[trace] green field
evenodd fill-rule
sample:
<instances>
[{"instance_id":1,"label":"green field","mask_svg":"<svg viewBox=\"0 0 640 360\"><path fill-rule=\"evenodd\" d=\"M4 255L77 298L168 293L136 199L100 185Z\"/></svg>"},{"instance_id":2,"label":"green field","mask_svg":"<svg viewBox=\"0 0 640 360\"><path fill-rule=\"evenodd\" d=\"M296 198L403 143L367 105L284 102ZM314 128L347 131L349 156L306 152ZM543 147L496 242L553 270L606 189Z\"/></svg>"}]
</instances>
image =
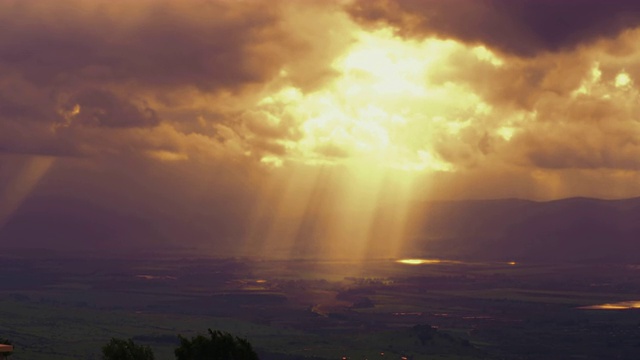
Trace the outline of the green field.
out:
<instances>
[{"instance_id":1,"label":"green field","mask_svg":"<svg viewBox=\"0 0 640 360\"><path fill-rule=\"evenodd\" d=\"M638 275L633 269L621 266L609 268L606 278L600 268L589 266L511 266L503 264L454 263L408 266L385 260L362 264L305 261L285 262L204 259L191 261L177 260L149 261L95 260L89 272L84 261L66 263L19 259L9 261L11 270L0 275L0 337L8 338L17 346L13 358L19 360L100 359L100 347L113 337L129 338L152 347L158 360L172 360L178 334L192 336L212 328L248 338L264 359L400 359L403 355L410 359L547 359L629 357L640 347L640 311L585 311L576 307L611 302L640 299ZM435 329L426 341L416 329L431 329Z\"/></svg>"}]
</instances>

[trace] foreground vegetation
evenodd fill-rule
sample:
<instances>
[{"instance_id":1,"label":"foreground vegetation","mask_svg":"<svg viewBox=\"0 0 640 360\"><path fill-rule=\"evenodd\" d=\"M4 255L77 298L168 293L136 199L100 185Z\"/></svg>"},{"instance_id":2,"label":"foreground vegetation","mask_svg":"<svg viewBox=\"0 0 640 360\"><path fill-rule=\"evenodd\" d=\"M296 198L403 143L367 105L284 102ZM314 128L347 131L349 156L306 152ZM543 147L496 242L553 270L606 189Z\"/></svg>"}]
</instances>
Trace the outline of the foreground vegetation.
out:
<instances>
[{"instance_id":1,"label":"foreground vegetation","mask_svg":"<svg viewBox=\"0 0 640 360\"><path fill-rule=\"evenodd\" d=\"M199 335L190 339L179 335L180 345L174 351L177 360L258 360L257 355L248 341L225 332L208 330L209 337ZM148 346L136 344L132 339L122 339L112 338L102 349L103 356L101 360L154 360L155 356L151 348Z\"/></svg>"},{"instance_id":2,"label":"foreground vegetation","mask_svg":"<svg viewBox=\"0 0 640 360\"><path fill-rule=\"evenodd\" d=\"M113 338L102 348L103 360L154 360L155 358L153 352L149 346L146 346L137 344L131 339L126 340L122 339Z\"/></svg>"}]
</instances>

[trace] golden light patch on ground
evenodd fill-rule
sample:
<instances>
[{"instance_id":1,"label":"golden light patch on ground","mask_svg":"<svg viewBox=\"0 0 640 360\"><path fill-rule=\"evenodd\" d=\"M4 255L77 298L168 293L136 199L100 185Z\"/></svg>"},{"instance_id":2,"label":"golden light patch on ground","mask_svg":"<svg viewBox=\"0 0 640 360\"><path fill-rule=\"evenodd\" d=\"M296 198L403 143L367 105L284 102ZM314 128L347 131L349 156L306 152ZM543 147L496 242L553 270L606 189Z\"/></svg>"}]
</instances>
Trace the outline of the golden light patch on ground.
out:
<instances>
[{"instance_id":1,"label":"golden light patch on ground","mask_svg":"<svg viewBox=\"0 0 640 360\"><path fill-rule=\"evenodd\" d=\"M420 259L400 259L402 260L397 260L398 263L410 265L419 265L427 263L437 263L440 261L436 260L432 260L429 262L426 261L428 260Z\"/></svg>"},{"instance_id":2,"label":"golden light patch on ground","mask_svg":"<svg viewBox=\"0 0 640 360\"><path fill-rule=\"evenodd\" d=\"M640 308L640 301L627 301L623 302L615 303L610 303L595 305L586 306L580 307L580 309L591 310L619 310L636 309Z\"/></svg>"},{"instance_id":3,"label":"golden light patch on ground","mask_svg":"<svg viewBox=\"0 0 640 360\"><path fill-rule=\"evenodd\" d=\"M452 263L458 263L458 262L450 260L430 259L399 259L401 260L396 260L397 263L409 265L424 265L433 264Z\"/></svg>"}]
</instances>

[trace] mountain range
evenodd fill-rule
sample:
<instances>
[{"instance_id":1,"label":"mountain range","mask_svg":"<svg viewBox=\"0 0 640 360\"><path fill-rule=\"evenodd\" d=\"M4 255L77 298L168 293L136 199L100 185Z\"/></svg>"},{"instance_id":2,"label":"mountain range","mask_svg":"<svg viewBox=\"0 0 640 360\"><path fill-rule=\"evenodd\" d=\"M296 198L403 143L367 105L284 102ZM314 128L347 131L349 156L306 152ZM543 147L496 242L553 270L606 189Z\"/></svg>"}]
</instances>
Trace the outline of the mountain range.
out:
<instances>
[{"instance_id":1,"label":"mountain range","mask_svg":"<svg viewBox=\"0 0 640 360\"><path fill-rule=\"evenodd\" d=\"M429 202L420 204L421 216L418 229L413 235L415 244L428 254L439 257L475 259L549 262L564 261L640 261L640 198L617 200L604 200L588 198L569 198L554 201L540 202L515 199L443 202Z\"/></svg>"},{"instance_id":2,"label":"mountain range","mask_svg":"<svg viewBox=\"0 0 640 360\"><path fill-rule=\"evenodd\" d=\"M632 262L640 260L640 198L616 200L604 200L588 198L570 198L545 202L514 199L417 202L412 205L415 226L409 235L407 253L437 258L474 260L547 262L576 261ZM208 242L218 248L220 256L231 247L230 239L241 235L243 223L234 224L232 218L224 219L230 214L214 215L191 220L166 218L161 221L80 201L68 201L45 199L46 201L31 200L23 206L0 227L0 246L6 248L28 248L90 251L94 249L109 251L156 248L160 250L194 246Z\"/></svg>"}]
</instances>

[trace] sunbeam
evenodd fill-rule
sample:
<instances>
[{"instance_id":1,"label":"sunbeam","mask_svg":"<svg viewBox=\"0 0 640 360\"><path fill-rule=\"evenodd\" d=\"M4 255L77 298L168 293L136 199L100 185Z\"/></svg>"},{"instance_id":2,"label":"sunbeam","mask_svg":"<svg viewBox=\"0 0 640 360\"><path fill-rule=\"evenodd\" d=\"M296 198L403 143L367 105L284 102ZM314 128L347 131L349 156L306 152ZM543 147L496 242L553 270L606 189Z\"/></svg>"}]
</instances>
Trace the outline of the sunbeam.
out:
<instances>
[{"instance_id":1,"label":"sunbeam","mask_svg":"<svg viewBox=\"0 0 640 360\"><path fill-rule=\"evenodd\" d=\"M19 160L14 158L11 162L7 161L7 169L10 173L6 182L0 192L0 199L3 199L0 203L0 229L10 217L20 206L27 197L34 189L42 178L55 162L55 158L42 156L33 156L24 158L20 156Z\"/></svg>"}]
</instances>

